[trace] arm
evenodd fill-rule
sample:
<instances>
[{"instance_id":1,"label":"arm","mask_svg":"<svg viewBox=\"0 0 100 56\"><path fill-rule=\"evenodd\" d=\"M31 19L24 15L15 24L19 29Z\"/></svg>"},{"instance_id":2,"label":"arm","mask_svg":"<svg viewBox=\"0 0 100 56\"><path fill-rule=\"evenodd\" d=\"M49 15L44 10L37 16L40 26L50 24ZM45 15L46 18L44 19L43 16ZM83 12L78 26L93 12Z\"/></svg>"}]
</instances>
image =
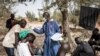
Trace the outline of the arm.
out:
<instances>
[{"instance_id":1,"label":"arm","mask_svg":"<svg viewBox=\"0 0 100 56\"><path fill-rule=\"evenodd\" d=\"M39 34L42 34L43 32L43 28L40 29L40 30L36 28L34 29L33 30L33 31Z\"/></svg>"},{"instance_id":2,"label":"arm","mask_svg":"<svg viewBox=\"0 0 100 56\"><path fill-rule=\"evenodd\" d=\"M6 22L6 28L10 28L10 24L11 25L8 19Z\"/></svg>"},{"instance_id":3,"label":"arm","mask_svg":"<svg viewBox=\"0 0 100 56\"><path fill-rule=\"evenodd\" d=\"M19 33L16 32L15 35L15 45L14 43L16 49L17 46L19 41L18 35L19 37Z\"/></svg>"},{"instance_id":4,"label":"arm","mask_svg":"<svg viewBox=\"0 0 100 56\"><path fill-rule=\"evenodd\" d=\"M33 56L34 54L34 52L32 47L28 44L29 51L30 51Z\"/></svg>"},{"instance_id":5,"label":"arm","mask_svg":"<svg viewBox=\"0 0 100 56\"><path fill-rule=\"evenodd\" d=\"M39 34L43 34L44 32L45 25L43 25L41 29L36 29L38 28L33 29L33 31Z\"/></svg>"},{"instance_id":6,"label":"arm","mask_svg":"<svg viewBox=\"0 0 100 56\"><path fill-rule=\"evenodd\" d=\"M14 43L15 47L17 47L19 41L19 37L20 27L19 25L16 25L14 26L15 30L15 45Z\"/></svg>"}]
</instances>

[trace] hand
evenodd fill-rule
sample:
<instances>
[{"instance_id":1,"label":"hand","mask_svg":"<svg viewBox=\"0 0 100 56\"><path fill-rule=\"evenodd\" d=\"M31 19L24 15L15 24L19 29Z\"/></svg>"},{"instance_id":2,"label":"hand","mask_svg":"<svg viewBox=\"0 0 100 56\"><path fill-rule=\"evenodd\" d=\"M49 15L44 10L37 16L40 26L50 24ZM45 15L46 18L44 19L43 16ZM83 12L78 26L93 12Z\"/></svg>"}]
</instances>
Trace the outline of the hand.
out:
<instances>
[{"instance_id":1,"label":"hand","mask_svg":"<svg viewBox=\"0 0 100 56\"><path fill-rule=\"evenodd\" d=\"M15 49L16 47L17 49L17 45L15 44L13 44Z\"/></svg>"}]
</instances>

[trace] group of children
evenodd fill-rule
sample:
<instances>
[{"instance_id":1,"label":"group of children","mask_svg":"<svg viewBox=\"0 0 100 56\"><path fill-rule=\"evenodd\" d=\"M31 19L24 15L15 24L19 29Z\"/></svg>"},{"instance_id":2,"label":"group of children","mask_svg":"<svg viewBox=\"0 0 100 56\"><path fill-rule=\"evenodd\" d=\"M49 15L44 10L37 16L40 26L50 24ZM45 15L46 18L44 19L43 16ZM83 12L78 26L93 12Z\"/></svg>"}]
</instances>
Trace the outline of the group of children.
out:
<instances>
[{"instance_id":1,"label":"group of children","mask_svg":"<svg viewBox=\"0 0 100 56\"><path fill-rule=\"evenodd\" d=\"M29 27L28 25L27 27L27 23L25 19L21 19L20 21L15 20L14 17L15 17L14 14L11 14L11 18L7 20L6 25L7 28L9 29L6 35L5 36L3 42L2 40L2 44L8 56L30 56L39 55L37 54L42 55L41 51L42 52L41 50L39 54L39 52L40 48L39 48L34 45L34 41L36 38L34 34L30 32Z\"/></svg>"}]
</instances>

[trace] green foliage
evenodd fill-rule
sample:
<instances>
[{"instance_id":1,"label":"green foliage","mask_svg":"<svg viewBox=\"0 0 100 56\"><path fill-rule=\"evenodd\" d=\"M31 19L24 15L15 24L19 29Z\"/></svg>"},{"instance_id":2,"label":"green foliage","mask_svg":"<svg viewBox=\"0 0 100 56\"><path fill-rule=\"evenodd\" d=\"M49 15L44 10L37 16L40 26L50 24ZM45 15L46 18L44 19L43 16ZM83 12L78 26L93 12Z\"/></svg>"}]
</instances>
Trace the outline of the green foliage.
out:
<instances>
[{"instance_id":1,"label":"green foliage","mask_svg":"<svg viewBox=\"0 0 100 56\"><path fill-rule=\"evenodd\" d=\"M41 17L38 19L39 22L43 22L44 21L43 17Z\"/></svg>"},{"instance_id":2,"label":"green foliage","mask_svg":"<svg viewBox=\"0 0 100 56\"><path fill-rule=\"evenodd\" d=\"M42 16L39 16L39 17L38 21L43 22L44 20Z\"/></svg>"},{"instance_id":3,"label":"green foliage","mask_svg":"<svg viewBox=\"0 0 100 56\"><path fill-rule=\"evenodd\" d=\"M52 17L53 18L59 22L62 22L62 13L61 15L60 11L57 11L55 10Z\"/></svg>"},{"instance_id":4,"label":"green foliage","mask_svg":"<svg viewBox=\"0 0 100 56\"><path fill-rule=\"evenodd\" d=\"M21 16L19 16L15 19L19 21L20 20L24 17Z\"/></svg>"},{"instance_id":5,"label":"green foliage","mask_svg":"<svg viewBox=\"0 0 100 56\"><path fill-rule=\"evenodd\" d=\"M9 7L11 6L9 5L8 4L10 4L10 1L11 0L0 0L0 31L1 29L0 34L6 34L7 32L7 30L5 26L6 26L6 21L10 16L10 12L11 14L10 9L10 8L7 8L6 7L8 5Z\"/></svg>"},{"instance_id":6,"label":"green foliage","mask_svg":"<svg viewBox=\"0 0 100 56\"><path fill-rule=\"evenodd\" d=\"M35 21L36 19L35 18L35 14L28 11L27 11L26 15L29 20L31 21Z\"/></svg>"},{"instance_id":7,"label":"green foliage","mask_svg":"<svg viewBox=\"0 0 100 56\"><path fill-rule=\"evenodd\" d=\"M56 0L56 2L58 6L58 8L62 11L67 10L67 8L68 0Z\"/></svg>"},{"instance_id":8,"label":"green foliage","mask_svg":"<svg viewBox=\"0 0 100 56\"><path fill-rule=\"evenodd\" d=\"M97 6L99 6L100 4L100 0L73 0L80 6L89 6L93 4Z\"/></svg>"}]
</instances>

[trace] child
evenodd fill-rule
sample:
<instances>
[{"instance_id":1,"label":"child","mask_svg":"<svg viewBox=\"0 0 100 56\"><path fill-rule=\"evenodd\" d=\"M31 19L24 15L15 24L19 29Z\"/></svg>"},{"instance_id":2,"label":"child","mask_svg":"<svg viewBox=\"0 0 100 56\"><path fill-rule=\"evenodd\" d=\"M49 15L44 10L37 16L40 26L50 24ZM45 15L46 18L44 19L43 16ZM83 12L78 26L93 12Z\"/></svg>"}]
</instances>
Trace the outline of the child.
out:
<instances>
[{"instance_id":1,"label":"child","mask_svg":"<svg viewBox=\"0 0 100 56\"><path fill-rule=\"evenodd\" d=\"M28 40L29 42L28 46L32 56L37 55L42 56L42 52L41 48L36 47L33 43L34 43L35 37L31 32L28 36Z\"/></svg>"},{"instance_id":2,"label":"child","mask_svg":"<svg viewBox=\"0 0 100 56\"><path fill-rule=\"evenodd\" d=\"M36 46L33 44L35 39L37 38L31 33L29 34L28 34L27 38L28 36L28 40L29 42L28 47L32 56L36 55L35 54L35 50Z\"/></svg>"},{"instance_id":3,"label":"child","mask_svg":"<svg viewBox=\"0 0 100 56\"><path fill-rule=\"evenodd\" d=\"M33 46L33 43L36 37L34 37L36 36L31 33L28 32L30 31L25 30L23 32L22 30L19 34L19 39L20 39L19 43L17 47L17 49L19 56L33 56L34 54L35 53L31 51L29 47L30 46L34 47Z\"/></svg>"}]
</instances>

